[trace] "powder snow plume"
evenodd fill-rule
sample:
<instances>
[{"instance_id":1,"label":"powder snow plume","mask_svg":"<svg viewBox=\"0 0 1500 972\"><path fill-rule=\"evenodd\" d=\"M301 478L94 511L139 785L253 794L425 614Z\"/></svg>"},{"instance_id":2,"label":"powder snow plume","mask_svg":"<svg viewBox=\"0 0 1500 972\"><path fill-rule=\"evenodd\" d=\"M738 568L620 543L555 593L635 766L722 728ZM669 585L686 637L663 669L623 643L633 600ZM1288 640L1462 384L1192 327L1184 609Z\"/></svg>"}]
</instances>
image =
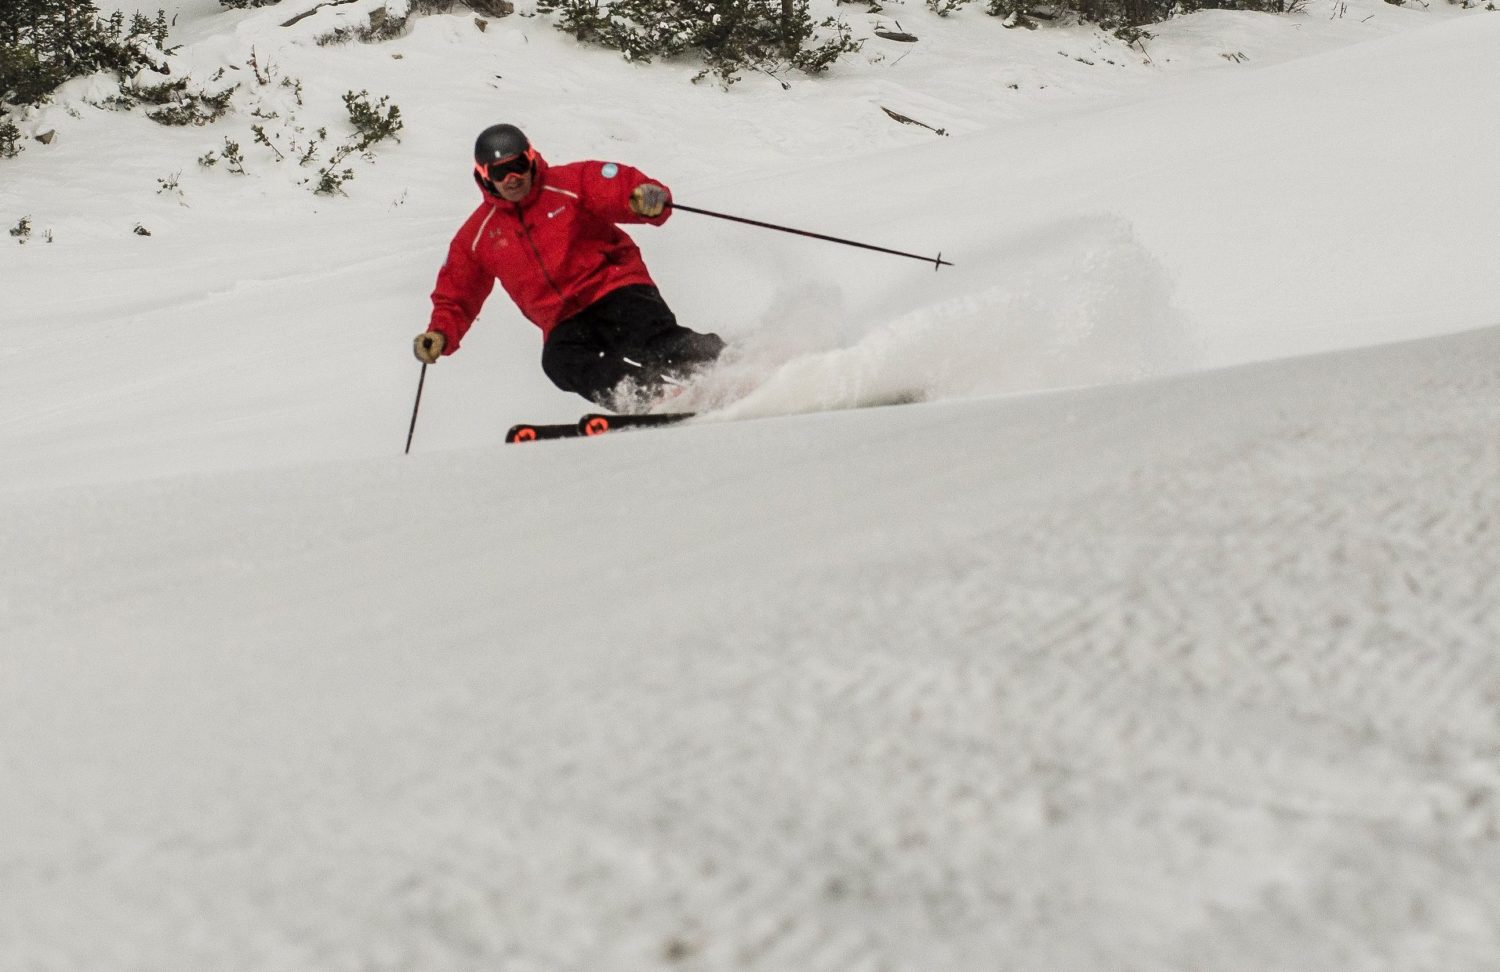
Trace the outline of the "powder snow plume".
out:
<instances>
[{"instance_id":1,"label":"powder snow plume","mask_svg":"<svg viewBox=\"0 0 1500 972\"><path fill-rule=\"evenodd\" d=\"M989 251L971 255L994 269L991 282L970 272L964 279L982 286L859 328L838 324L836 294L811 291L798 294L801 313L791 317L778 307L686 393L668 404L670 408L718 409L726 419L914 401L958 399L1137 379L1190 368L1194 358L1189 330L1172 302L1172 281L1125 220L1113 215L1085 215L994 242ZM828 305L821 316L808 310L822 300Z\"/></svg>"}]
</instances>

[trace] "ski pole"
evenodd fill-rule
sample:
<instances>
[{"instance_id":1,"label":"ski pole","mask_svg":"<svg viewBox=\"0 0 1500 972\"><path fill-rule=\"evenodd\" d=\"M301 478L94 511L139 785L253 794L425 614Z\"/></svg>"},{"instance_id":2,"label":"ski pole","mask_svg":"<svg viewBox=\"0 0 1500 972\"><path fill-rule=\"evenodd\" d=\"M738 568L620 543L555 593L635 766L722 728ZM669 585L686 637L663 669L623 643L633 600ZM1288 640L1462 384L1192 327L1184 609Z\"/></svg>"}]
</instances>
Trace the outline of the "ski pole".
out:
<instances>
[{"instance_id":1,"label":"ski pole","mask_svg":"<svg viewBox=\"0 0 1500 972\"><path fill-rule=\"evenodd\" d=\"M940 253L935 257L928 257L827 235L689 206L671 202L667 205L673 209L704 215L754 226L875 251L934 263L935 270L944 265L953 266L951 262L943 260Z\"/></svg>"},{"instance_id":2,"label":"ski pole","mask_svg":"<svg viewBox=\"0 0 1500 972\"><path fill-rule=\"evenodd\" d=\"M419 381L404 455L409 454L414 433L424 385L427 366L425 362L421 366Z\"/></svg>"}]
</instances>

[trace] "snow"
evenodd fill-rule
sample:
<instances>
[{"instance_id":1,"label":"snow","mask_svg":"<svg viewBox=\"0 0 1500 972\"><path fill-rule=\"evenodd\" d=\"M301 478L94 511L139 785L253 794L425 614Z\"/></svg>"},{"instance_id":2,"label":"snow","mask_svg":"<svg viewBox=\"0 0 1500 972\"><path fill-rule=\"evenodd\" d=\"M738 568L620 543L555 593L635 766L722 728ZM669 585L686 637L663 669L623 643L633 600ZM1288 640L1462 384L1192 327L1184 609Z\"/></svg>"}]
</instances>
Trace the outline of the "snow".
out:
<instances>
[{"instance_id":1,"label":"snow","mask_svg":"<svg viewBox=\"0 0 1500 972\"><path fill-rule=\"evenodd\" d=\"M1143 52L1083 26L1010 31L972 9L943 20L918 7L843 13L861 36L898 23L917 44L876 41L821 80L749 76L726 91L690 83L692 64L630 65L526 17L431 16L386 45L317 48L316 36L377 6L362 0L280 27L310 1L230 13L205 0L175 3L177 66L199 78L239 64L235 114L206 129L170 129L89 106L109 85L77 80L22 125L59 136L0 164L0 223L32 217L32 240L0 251L0 968L25 970L1170 969L1491 969L1500 964L1500 438L1499 219L1500 16L1445 5L1313 4L1296 16L1201 12L1157 27ZM571 419L582 409L540 376L536 333L496 296L458 354L429 369L412 455L401 456L419 371L408 350L448 238L475 202L464 159L475 131L499 119L520 122L549 159L619 158L659 177L686 203L953 260L945 269L686 214L634 234L679 317L733 339L734 356L687 396L715 413L674 429L514 448L498 444L511 421ZM248 132L340 127L345 90L392 96L407 124L335 199L315 197ZM247 177L195 163L228 136L243 144ZM893 123L881 105L951 133ZM247 80L251 47L272 85ZM923 404L851 408L906 395Z\"/></svg>"}]
</instances>

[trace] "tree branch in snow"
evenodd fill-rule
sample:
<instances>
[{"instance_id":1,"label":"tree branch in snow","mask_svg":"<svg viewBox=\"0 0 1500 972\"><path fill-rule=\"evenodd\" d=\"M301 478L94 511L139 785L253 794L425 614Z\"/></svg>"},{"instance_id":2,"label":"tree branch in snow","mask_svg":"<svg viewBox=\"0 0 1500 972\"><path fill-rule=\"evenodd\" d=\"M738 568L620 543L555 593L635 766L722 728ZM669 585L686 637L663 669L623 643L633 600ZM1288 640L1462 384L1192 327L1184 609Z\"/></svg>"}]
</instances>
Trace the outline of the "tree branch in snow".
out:
<instances>
[{"instance_id":1,"label":"tree branch in snow","mask_svg":"<svg viewBox=\"0 0 1500 972\"><path fill-rule=\"evenodd\" d=\"M945 129L936 128L923 122L911 118L896 112L881 105L881 110L894 120L904 124L909 124L924 128L934 132L939 135L946 136L949 134Z\"/></svg>"}]
</instances>

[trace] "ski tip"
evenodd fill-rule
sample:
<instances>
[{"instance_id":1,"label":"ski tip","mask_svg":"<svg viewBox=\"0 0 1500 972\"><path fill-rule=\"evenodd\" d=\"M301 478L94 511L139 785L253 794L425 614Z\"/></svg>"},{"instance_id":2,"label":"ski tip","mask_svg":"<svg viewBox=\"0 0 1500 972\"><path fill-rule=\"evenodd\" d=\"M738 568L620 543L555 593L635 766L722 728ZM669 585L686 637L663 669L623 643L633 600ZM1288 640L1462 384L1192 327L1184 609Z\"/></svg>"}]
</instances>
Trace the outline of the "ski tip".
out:
<instances>
[{"instance_id":1,"label":"ski tip","mask_svg":"<svg viewBox=\"0 0 1500 972\"><path fill-rule=\"evenodd\" d=\"M537 441L538 437L537 429L534 425L518 424L511 427L504 438L506 443Z\"/></svg>"}]
</instances>

